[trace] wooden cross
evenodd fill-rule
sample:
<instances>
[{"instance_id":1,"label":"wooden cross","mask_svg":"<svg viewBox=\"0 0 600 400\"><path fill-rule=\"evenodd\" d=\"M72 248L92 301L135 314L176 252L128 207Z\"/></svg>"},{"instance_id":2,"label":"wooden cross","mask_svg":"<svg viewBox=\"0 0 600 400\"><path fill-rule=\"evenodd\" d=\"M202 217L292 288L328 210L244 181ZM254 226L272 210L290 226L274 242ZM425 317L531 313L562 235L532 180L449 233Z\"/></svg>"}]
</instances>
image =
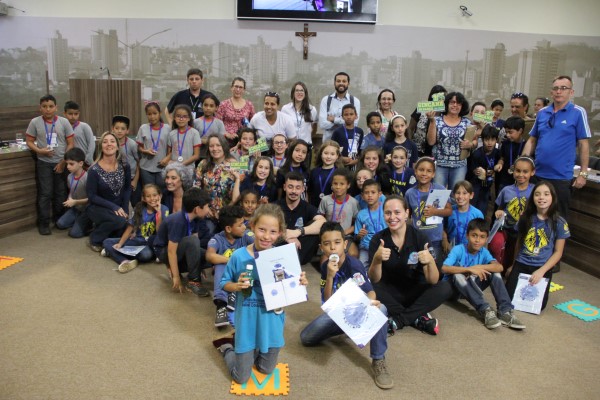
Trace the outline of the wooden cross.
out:
<instances>
[{"instance_id":1,"label":"wooden cross","mask_svg":"<svg viewBox=\"0 0 600 400\"><path fill-rule=\"evenodd\" d=\"M301 32L297 32L294 34L298 37L301 37L303 40L303 59L306 60L308 56L308 39L311 37L316 37L318 33L314 32L309 32L308 29L308 25L306 22L304 25L304 30Z\"/></svg>"}]
</instances>

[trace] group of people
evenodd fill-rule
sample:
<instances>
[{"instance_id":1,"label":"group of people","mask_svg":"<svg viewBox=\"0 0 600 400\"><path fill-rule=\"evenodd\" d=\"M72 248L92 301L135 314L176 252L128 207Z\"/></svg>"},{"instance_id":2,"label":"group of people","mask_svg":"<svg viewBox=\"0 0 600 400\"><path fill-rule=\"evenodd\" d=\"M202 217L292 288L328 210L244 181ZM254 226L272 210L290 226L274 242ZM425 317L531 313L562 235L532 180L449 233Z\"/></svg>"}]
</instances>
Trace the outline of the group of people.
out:
<instances>
[{"instance_id":1,"label":"group of people","mask_svg":"<svg viewBox=\"0 0 600 400\"><path fill-rule=\"evenodd\" d=\"M116 115L110 130L101 135L94 163L94 137L88 125L79 120L79 105L71 101L64 105L64 118L57 115L56 99L49 94L40 99L41 116L32 120L27 130L27 145L37 156L38 228L41 235L51 234L50 221L76 238L89 234L89 247L118 263L118 272L126 273L146 261L166 264L176 292L187 289L204 298L211 293L203 283L208 267L214 271L213 297L216 327L235 325L235 333L214 341L236 382L248 381L253 364L260 372L271 373L283 345L284 310L266 311L255 262L260 252L285 243L295 243L301 264L314 263L320 272L321 301L327 301L346 280L353 279L390 321L370 341L375 383L384 390L394 385L385 361L388 335L409 325L434 336L439 333L438 320L429 314L445 301L461 295L477 310L488 330L504 325L516 329L524 329L511 304L520 272L528 274L531 285L552 277L553 267L559 262L569 233L566 219L571 185L578 189L586 183L590 132L585 111L569 101L573 93L571 78L562 75L552 83L553 102L537 111L536 119L526 117L528 96L515 92L510 101L513 116L502 121L503 102L495 99L490 108L495 112L493 123L481 123L474 115L488 109L479 101L471 107L461 92L448 92L439 85L432 88L429 98L443 93L445 109L441 112L412 113L409 120L392 109L396 96L390 88L379 92L376 109L366 115L367 134L358 125L361 102L348 92L351 77L342 71L334 76L334 93L323 98L318 111L311 105L307 86L300 81L291 86L290 101L279 110L280 97L275 91L264 94L264 110L256 113L251 102L243 98L245 80L238 77L231 84L232 97L221 103L215 95L202 89L203 72L194 68L188 72L189 88L174 95L165 112L165 124L160 105L153 101L144 106L148 122L140 127L135 140L129 137L129 117ZM309 324L299 335L303 344L310 347L343 332L325 313ZM452 189L452 198L445 206L426 205L432 189ZM490 228L487 209L491 199L494 206L493 218L506 221L486 249ZM497 304L496 309L486 302L481 291L490 285ZM323 130L322 144L313 153L312 140L318 126ZM581 173L572 181L577 146L580 152ZM303 272L299 284L309 284Z\"/></svg>"}]
</instances>

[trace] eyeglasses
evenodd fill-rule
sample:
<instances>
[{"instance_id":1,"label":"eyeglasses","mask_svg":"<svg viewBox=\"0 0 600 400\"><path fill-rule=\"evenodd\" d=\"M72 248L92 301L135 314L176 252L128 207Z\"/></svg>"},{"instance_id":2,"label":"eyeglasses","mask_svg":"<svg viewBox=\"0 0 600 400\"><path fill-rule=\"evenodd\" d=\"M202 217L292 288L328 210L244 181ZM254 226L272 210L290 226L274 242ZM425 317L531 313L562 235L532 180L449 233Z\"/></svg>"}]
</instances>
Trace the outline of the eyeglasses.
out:
<instances>
[{"instance_id":1,"label":"eyeglasses","mask_svg":"<svg viewBox=\"0 0 600 400\"><path fill-rule=\"evenodd\" d=\"M182 120L191 118L187 115L176 115L175 118L176 119Z\"/></svg>"},{"instance_id":2,"label":"eyeglasses","mask_svg":"<svg viewBox=\"0 0 600 400\"><path fill-rule=\"evenodd\" d=\"M512 93L511 99L519 98L520 99L527 98L527 97L524 93L518 92L513 94Z\"/></svg>"},{"instance_id":3,"label":"eyeglasses","mask_svg":"<svg viewBox=\"0 0 600 400\"><path fill-rule=\"evenodd\" d=\"M236 89L244 90L245 88L244 86L234 85L233 88Z\"/></svg>"},{"instance_id":4,"label":"eyeglasses","mask_svg":"<svg viewBox=\"0 0 600 400\"><path fill-rule=\"evenodd\" d=\"M552 91L558 92L559 91L565 91L573 89L571 87L563 86L554 86L553 88L552 86Z\"/></svg>"},{"instance_id":5,"label":"eyeglasses","mask_svg":"<svg viewBox=\"0 0 600 400\"><path fill-rule=\"evenodd\" d=\"M273 145L285 145L286 143L286 141L273 141Z\"/></svg>"}]
</instances>

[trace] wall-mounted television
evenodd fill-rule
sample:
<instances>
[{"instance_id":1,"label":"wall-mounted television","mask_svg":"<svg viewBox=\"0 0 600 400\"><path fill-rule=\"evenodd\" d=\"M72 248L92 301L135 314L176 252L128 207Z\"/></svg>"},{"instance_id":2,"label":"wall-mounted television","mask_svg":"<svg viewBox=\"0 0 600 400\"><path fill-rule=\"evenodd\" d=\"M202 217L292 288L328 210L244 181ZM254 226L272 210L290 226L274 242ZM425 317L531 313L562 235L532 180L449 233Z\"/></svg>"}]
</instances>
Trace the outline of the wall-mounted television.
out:
<instances>
[{"instance_id":1,"label":"wall-mounted television","mask_svg":"<svg viewBox=\"0 0 600 400\"><path fill-rule=\"evenodd\" d=\"M377 6L378 0L237 0L237 19L262 19L285 20L295 20L323 22L341 22L375 24L377 19Z\"/></svg>"}]
</instances>

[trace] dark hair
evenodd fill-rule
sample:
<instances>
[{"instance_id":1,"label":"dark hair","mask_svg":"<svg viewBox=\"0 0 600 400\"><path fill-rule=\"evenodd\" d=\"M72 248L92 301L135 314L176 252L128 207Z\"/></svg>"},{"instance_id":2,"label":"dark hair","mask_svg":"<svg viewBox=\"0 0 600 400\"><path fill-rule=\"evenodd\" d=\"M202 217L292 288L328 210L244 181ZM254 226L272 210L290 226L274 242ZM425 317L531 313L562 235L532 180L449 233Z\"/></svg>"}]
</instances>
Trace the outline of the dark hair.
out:
<instances>
[{"instance_id":1,"label":"dark hair","mask_svg":"<svg viewBox=\"0 0 600 400\"><path fill-rule=\"evenodd\" d=\"M394 142L396 137L396 134L393 129L393 121L398 118L400 118L404 120L406 127L407 130L408 126L408 122L404 116L399 114L393 116L390 120L388 125L388 129L385 136L385 142ZM406 129L404 134L407 139L408 139L406 132Z\"/></svg>"},{"instance_id":2,"label":"dark hair","mask_svg":"<svg viewBox=\"0 0 600 400\"><path fill-rule=\"evenodd\" d=\"M299 81L293 84L291 90L291 99L293 103L295 100L294 95L295 97L295 92L296 86L300 85L303 89L305 94L304 98L301 103L300 112L304 117L305 122L310 122L308 123L314 122L311 115L310 102L309 95L307 86L303 82Z\"/></svg>"},{"instance_id":3,"label":"dark hair","mask_svg":"<svg viewBox=\"0 0 600 400\"><path fill-rule=\"evenodd\" d=\"M359 157L359 162L358 160L356 171L365 168L364 161L365 157L368 152L376 152L378 156L379 162L376 170L374 174L380 178L382 174L388 169L384 162L384 157L380 147L372 145L366 147L361 153Z\"/></svg>"},{"instance_id":4,"label":"dark hair","mask_svg":"<svg viewBox=\"0 0 600 400\"><path fill-rule=\"evenodd\" d=\"M354 110L355 115L357 113L356 108L353 104L347 103L349 104L345 104L342 108L341 114L343 115L343 112L348 109L350 109Z\"/></svg>"},{"instance_id":5,"label":"dark hair","mask_svg":"<svg viewBox=\"0 0 600 400\"><path fill-rule=\"evenodd\" d=\"M469 113L469 104L463 94L459 92L451 92L446 95L444 100L445 106L445 111L441 113L445 115L448 113L449 103L451 99L456 98L456 101L461 105L461 109L458 116L463 117Z\"/></svg>"},{"instance_id":6,"label":"dark hair","mask_svg":"<svg viewBox=\"0 0 600 400\"><path fill-rule=\"evenodd\" d=\"M330 146L335 148L338 156L338 158L334 164L334 168L342 167L341 147L336 141L330 140L325 140L321 145L317 153L317 156L314 164L318 167L322 167L323 165L322 155L326 147Z\"/></svg>"},{"instance_id":7,"label":"dark hair","mask_svg":"<svg viewBox=\"0 0 600 400\"><path fill-rule=\"evenodd\" d=\"M495 108L497 106L502 106L500 107L504 108L504 102L500 99L496 99L494 100L493 100L490 106L491 109Z\"/></svg>"},{"instance_id":8,"label":"dark hair","mask_svg":"<svg viewBox=\"0 0 600 400\"><path fill-rule=\"evenodd\" d=\"M219 212L218 222L220 227L224 230L226 226L231 226L236 223L236 220L243 219L245 214L243 208L237 205L228 205L221 208Z\"/></svg>"},{"instance_id":9,"label":"dark hair","mask_svg":"<svg viewBox=\"0 0 600 400\"><path fill-rule=\"evenodd\" d=\"M159 114L159 120L162 124L164 122L162 118L161 108L157 101L151 101L146 104L144 108L145 113L147 114L149 109L152 107L154 107L157 111Z\"/></svg>"},{"instance_id":10,"label":"dark hair","mask_svg":"<svg viewBox=\"0 0 600 400\"><path fill-rule=\"evenodd\" d=\"M481 134L481 139L483 140L489 138L493 138L498 139L499 137L499 130L495 127L492 125L488 124L484 126L484 127Z\"/></svg>"},{"instance_id":11,"label":"dark hair","mask_svg":"<svg viewBox=\"0 0 600 400\"><path fill-rule=\"evenodd\" d=\"M485 235L489 235L489 228L486 222L483 218L474 218L468 223L467 228L467 234L474 230L478 230L485 233L487 234Z\"/></svg>"},{"instance_id":12,"label":"dark hair","mask_svg":"<svg viewBox=\"0 0 600 400\"><path fill-rule=\"evenodd\" d=\"M198 68L191 68L187 71L186 78L188 78L192 75L199 75L202 80L203 78L203 72Z\"/></svg>"},{"instance_id":13,"label":"dark hair","mask_svg":"<svg viewBox=\"0 0 600 400\"><path fill-rule=\"evenodd\" d=\"M441 93L447 93L447 90L441 85L434 85L430 91L428 98L429 101L432 101L433 97L434 94Z\"/></svg>"},{"instance_id":14,"label":"dark hair","mask_svg":"<svg viewBox=\"0 0 600 400\"><path fill-rule=\"evenodd\" d=\"M125 124L127 129L129 129L130 125L130 118L124 115L116 115L112 117L111 126L113 127L118 123L123 123Z\"/></svg>"},{"instance_id":15,"label":"dark hair","mask_svg":"<svg viewBox=\"0 0 600 400\"><path fill-rule=\"evenodd\" d=\"M513 165L516 165L518 161L519 162L526 162L530 164L532 168L532 170L535 170L535 163L533 159L528 156L519 156L515 161Z\"/></svg>"},{"instance_id":16,"label":"dark hair","mask_svg":"<svg viewBox=\"0 0 600 400\"><path fill-rule=\"evenodd\" d=\"M260 197L258 193L255 190L251 189L246 189L240 193L239 203L242 203L246 196L253 195L256 197L257 201L258 201Z\"/></svg>"},{"instance_id":17,"label":"dark hair","mask_svg":"<svg viewBox=\"0 0 600 400\"><path fill-rule=\"evenodd\" d=\"M264 156L260 156L254 160L253 167L249 179L254 183L257 178L256 172L260 161L267 161L269 165L269 169L270 171L265 183L267 186L271 186L275 184L275 177L273 163L270 157Z\"/></svg>"},{"instance_id":18,"label":"dark hair","mask_svg":"<svg viewBox=\"0 0 600 400\"><path fill-rule=\"evenodd\" d=\"M534 196L536 189L544 185L548 187L552 198L552 201L546 214L550 223L550 229L555 232L556 232L558 221L560 216L558 206L558 200L555 188L549 181L542 180L535 184L527 201L522 215L521 215L517 225L518 237L518 249L522 248L524 246L524 242L528 232L532 226L533 217L537 214L537 208L535 205Z\"/></svg>"},{"instance_id":19,"label":"dark hair","mask_svg":"<svg viewBox=\"0 0 600 400\"><path fill-rule=\"evenodd\" d=\"M335 79L339 76L346 76L349 84L350 82L350 76L345 72L339 72L335 74L334 79L334 83L335 81Z\"/></svg>"},{"instance_id":20,"label":"dark hair","mask_svg":"<svg viewBox=\"0 0 600 400\"><path fill-rule=\"evenodd\" d=\"M374 112L369 112L366 117L366 120L367 126L370 122L371 118L376 117L380 119L380 121L382 121L382 117L380 113L376 111L372 111Z\"/></svg>"},{"instance_id":21,"label":"dark hair","mask_svg":"<svg viewBox=\"0 0 600 400\"><path fill-rule=\"evenodd\" d=\"M220 103L219 99L213 94L212 93L208 93L201 98L201 104L204 104L205 100L208 99L212 99L215 103L216 107L219 107Z\"/></svg>"},{"instance_id":22,"label":"dark hair","mask_svg":"<svg viewBox=\"0 0 600 400\"><path fill-rule=\"evenodd\" d=\"M504 124L504 129L507 130L523 130L525 127L525 122L523 118L515 116L512 116L507 119L506 120Z\"/></svg>"},{"instance_id":23,"label":"dark hair","mask_svg":"<svg viewBox=\"0 0 600 400\"><path fill-rule=\"evenodd\" d=\"M147 207L147 203L141 199L135 206L133 211L132 226L135 233L140 228L143 223L143 209ZM143 186L142 192L147 189L152 188L156 190L158 194L161 194L161 190L158 185L152 184L147 184Z\"/></svg>"},{"instance_id":24,"label":"dark hair","mask_svg":"<svg viewBox=\"0 0 600 400\"><path fill-rule=\"evenodd\" d=\"M188 123L187 123L189 127L193 127L193 118L192 109L187 105L183 104L179 104L174 107L172 115L173 115L172 127L173 131L179 128L177 124L176 125L176 120L175 115L178 110L184 110L188 115Z\"/></svg>"},{"instance_id":25,"label":"dark hair","mask_svg":"<svg viewBox=\"0 0 600 400\"><path fill-rule=\"evenodd\" d=\"M463 180L456 183L455 184L453 188L452 193L454 193L459 190L458 189L462 187L463 188L470 194L474 193L473 185L468 181L467 180Z\"/></svg>"},{"instance_id":26,"label":"dark hair","mask_svg":"<svg viewBox=\"0 0 600 400\"><path fill-rule=\"evenodd\" d=\"M388 92L392 94L392 98L394 103L396 101L395 94L391 89L387 88L386 88L382 90L381 90L378 95L377 98L377 107L378 111L380 109L380 105L381 97L383 93Z\"/></svg>"},{"instance_id":27,"label":"dark hair","mask_svg":"<svg viewBox=\"0 0 600 400\"><path fill-rule=\"evenodd\" d=\"M432 164L434 168L434 172L436 168L435 161L432 157L424 156L422 157L421 157L415 162L414 167L415 172L419 165L425 162L428 162Z\"/></svg>"},{"instance_id":28,"label":"dark hair","mask_svg":"<svg viewBox=\"0 0 600 400\"><path fill-rule=\"evenodd\" d=\"M70 149L64 154L64 160L67 161L85 162L85 158L86 158L85 152L81 149L77 147L74 147Z\"/></svg>"},{"instance_id":29,"label":"dark hair","mask_svg":"<svg viewBox=\"0 0 600 400\"><path fill-rule=\"evenodd\" d=\"M544 106L548 106L550 102L550 100L548 98L544 97L537 97L536 100L540 100L543 104Z\"/></svg>"},{"instance_id":30,"label":"dark hair","mask_svg":"<svg viewBox=\"0 0 600 400\"><path fill-rule=\"evenodd\" d=\"M525 109L526 112L528 109L529 103L528 96L525 94L521 92L516 92L511 95L511 100L514 99L521 99L523 106Z\"/></svg>"},{"instance_id":31,"label":"dark hair","mask_svg":"<svg viewBox=\"0 0 600 400\"><path fill-rule=\"evenodd\" d=\"M243 133L252 133L254 137L255 143L258 139L258 131L255 129L248 126L242 126L238 131L238 136L240 140L241 140Z\"/></svg>"},{"instance_id":32,"label":"dark hair","mask_svg":"<svg viewBox=\"0 0 600 400\"><path fill-rule=\"evenodd\" d=\"M70 100L66 102L64 106L64 112L67 112L67 110L74 110L79 111L80 109L80 108L79 104L73 101Z\"/></svg>"},{"instance_id":33,"label":"dark hair","mask_svg":"<svg viewBox=\"0 0 600 400\"><path fill-rule=\"evenodd\" d=\"M329 232L334 232L336 231L340 233L343 240L345 240L345 236L343 227L341 226L339 222L329 221L325 221L321 227L319 234L319 238L320 240L324 233Z\"/></svg>"},{"instance_id":34,"label":"dark hair","mask_svg":"<svg viewBox=\"0 0 600 400\"><path fill-rule=\"evenodd\" d=\"M487 107L485 103L480 101L477 101L472 104L470 108L470 112L472 113L475 107L478 106L483 106L487 111Z\"/></svg>"},{"instance_id":35,"label":"dark hair","mask_svg":"<svg viewBox=\"0 0 600 400\"><path fill-rule=\"evenodd\" d=\"M394 194L392 195L386 196L386 198L383 204L383 208L385 208L385 205L390 201L397 200L401 202L404 209L407 210L409 208L406 200L404 197Z\"/></svg>"},{"instance_id":36,"label":"dark hair","mask_svg":"<svg viewBox=\"0 0 600 400\"><path fill-rule=\"evenodd\" d=\"M304 161L300 164L300 168L304 171L308 171L309 168L307 164L308 153L310 150L310 145L305 141L301 139L294 139L288 146L286 153L286 158L282 166L277 170L285 174L287 172L289 172L293 161L292 156L293 152L298 145L302 145L306 147L307 151L307 156Z\"/></svg>"},{"instance_id":37,"label":"dark hair","mask_svg":"<svg viewBox=\"0 0 600 400\"><path fill-rule=\"evenodd\" d=\"M373 179L367 179L363 184L362 191L364 191L367 186L376 186L378 191L381 191L381 186L379 182Z\"/></svg>"},{"instance_id":38,"label":"dark hair","mask_svg":"<svg viewBox=\"0 0 600 400\"><path fill-rule=\"evenodd\" d=\"M335 177L338 176L344 177L348 184L351 184L353 179L353 175L351 171L346 168L338 168L334 170L332 177L332 182Z\"/></svg>"},{"instance_id":39,"label":"dark hair","mask_svg":"<svg viewBox=\"0 0 600 400\"><path fill-rule=\"evenodd\" d=\"M40 98L39 102L40 106L43 102L52 101L56 106L57 102L56 99L53 95L49 94L46 94Z\"/></svg>"},{"instance_id":40,"label":"dark hair","mask_svg":"<svg viewBox=\"0 0 600 400\"><path fill-rule=\"evenodd\" d=\"M246 82L244 78L240 77L236 77L234 78L233 79L231 85L233 87L236 81L240 81L243 82L244 86L244 90L246 87Z\"/></svg>"},{"instance_id":41,"label":"dark hair","mask_svg":"<svg viewBox=\"0 0 600 400\"><path fill-rule=\"evenodd\" d=\"M211 203L211 196L208 191L196 187L192 187L184 192L182 200L183 210L188 213L192 212L196 207L203 207Z\"/></svg>"},{"instance_id":42,"label":"dark hair","mask_svg":"<svg viewBox=\"0 0 600 400\"><path fill-rule=\"evenodd\" d=\"M299 181L303 183L304 185L304 176L299 172L295 171L291 171L285 175L285 182L292 180L295 181Z\"/></svg>"},{"instance_id":43,"label":"dark hair","mask_svg":"<svg viewBox=\"0 0 600 400\"><path fill-rule=\"evenodd\" d=\"M221 134L215 132L208 135L206 144L207 148L207 155L205 160L200 164L204 172L208 171L213 169L216 164L213 158L210 153L209 145L212 138L217 138L223 150L225 159L226 160L231 157L230 152L230 148L227 139Z\"/></svg>"},{"instance_id":44,"label":"dark hair","mask_svg":"<svg viewBox=\"0 0 600 400\"><path fill-rule=\"evenodd\" d=\"M272 97L276 98L276 102L278 106L280 103L280 97L278 93L276 92L272 92L270 91L265 93L264 98L265 99L268 97Z\"/></svg>"}]
</instances>

